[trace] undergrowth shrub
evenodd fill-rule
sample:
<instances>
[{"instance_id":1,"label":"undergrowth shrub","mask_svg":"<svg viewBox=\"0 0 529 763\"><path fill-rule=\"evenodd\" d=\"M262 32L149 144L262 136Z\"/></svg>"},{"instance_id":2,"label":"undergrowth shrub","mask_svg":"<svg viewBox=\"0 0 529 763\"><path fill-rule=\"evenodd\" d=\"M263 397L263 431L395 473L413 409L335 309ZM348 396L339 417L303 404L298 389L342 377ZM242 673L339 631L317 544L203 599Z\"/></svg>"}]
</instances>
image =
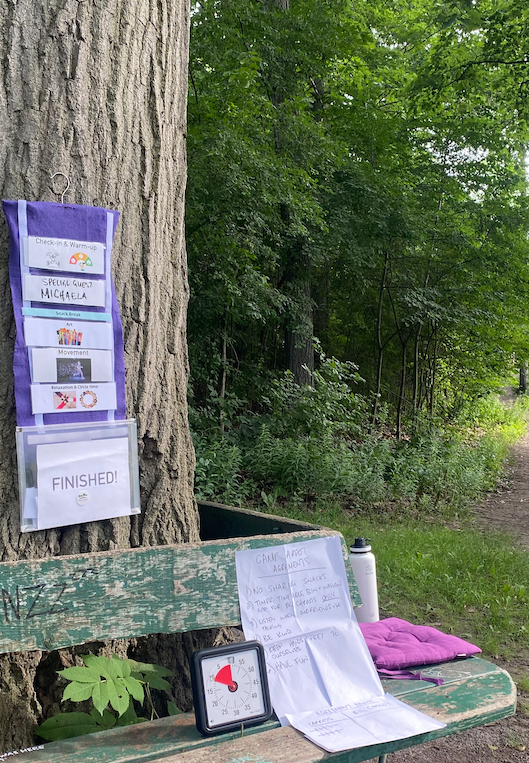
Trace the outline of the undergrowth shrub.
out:
<instances>
[{"instance_id":1,"label":"undergrowth shrub","mask_svg":"<svg viewBox=\"0 0 529 763\"><path fill-rule=\"evenodd\" d=\"M273 436L267 426L264 426L254 448L247 455L248 472L266 489L273 488L277 494L288 496L298 493L313 497L329 494L354 495L363 500L377 501L384 497L383 462L368 455L368 447L352 449L344 442L335 438L327 431L321 438L306 436L295 438L280 438Z\"/></svg>"},{"instance_id":2,"label":"undergrowth shrub","mask_svg":"<svg viewBox=\"0 0 529 763\"><path fill-rule=\"evenodd\" d=\"M472 455L464 451L457 439L448 437L436 428L430 427L414 434L410 439L395 443L392 449L391 469L387 475L387 482L393 498L401 498L411 502L425 496L430 497L435 506L443 496L447 502L457 494L469 492L474 495L474 483L479 482Z\"/></svg>"},{"instance_id":3,"label":"undergrowth shrub","mask_svg":"<svg viewBox=\"0 0 529 763\"><path fill-rule=\"evenodd\" d=\"M249 501L260 503L263 495L312 501L329 495L340 496L350 504L369 507L391 502L399 506L401 511L457 513L497 481L511 444L526 430L529 416L529 402L523 397L510 407L501 404L495 396L480 399L466 410L460 410L456 421L449 425L417 418L410 427L411 435L399 441L380 429L369 432L367 401L351 390L358 377L355 365L324 358L321 370L315 374L314 386L298 386L289 373L273 385L262 414L242 415L238 426L230 425L229 434L194 435L197 457L196 492L199 497L240 505Z\"/></svg>"},{"instance_id":4,"label":"undergrowth shrub","mask_svg":"<svg viewBox=\"0 0 529 763\"><path fill-rule=\"evenodd\" d=\"M217 500L224 503L235 505L241 505L250 497L255 487L251 481L241 476L242 462L242 453L240 448L225 437L200 435L193 433L193 441L196 453L195 482L195 493L197 498L205 500Z\"/></svg>"},{"instance_id":5,"label":"undergrowth shrub","mask_svg":"<svg viewBox=\"0 0 529 763\"><path fill-rule=\"evenodd\" d=\"M355 438L363 438L368 426L369 408L367 400L361 395L354 393L353 388L359 382L364 381L358 373L358 367L351 362L342 362L334 358L327 358L319 347L320 369L313 372L313 381L311 385L298 385L289 371L272 383L269 395L263 401L270 409L269 425L271 433L280 438L294 438L306 436L319 438L330 435L349 441Z\"/></svg>"},{"instance_id":6,"label":"undergrowth shrub","mask_svg":"<svg viewBox=\"0 0 529 763\"><path fill-rule=\"evenodd\" d=\"M525 395L517 395L509 404L502 403L498 395L493 394L480 397L462 407L454 421L456 427L464 431L467 426L472 430L480 429L489 433L501 431L503 439L507 439L512 442L524 434L526 430L529 411L529 397Z\"/></svg>"}]
</instances>

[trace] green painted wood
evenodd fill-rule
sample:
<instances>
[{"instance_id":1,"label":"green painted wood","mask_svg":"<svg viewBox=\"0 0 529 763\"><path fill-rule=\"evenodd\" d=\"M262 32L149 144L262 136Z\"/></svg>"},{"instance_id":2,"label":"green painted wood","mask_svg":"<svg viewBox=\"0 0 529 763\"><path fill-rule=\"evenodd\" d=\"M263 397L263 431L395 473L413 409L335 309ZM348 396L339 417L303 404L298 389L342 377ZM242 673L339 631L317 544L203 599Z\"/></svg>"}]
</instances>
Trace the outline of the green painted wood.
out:
<instances>
[{"instance_id":1,"label":"green painted wood","mask_svg":"<svg viewBox=\"0 0 529 763\"><path fill-rule=\"evenodd\" d=\"M200 536L202 541L246 537L256 535L297 532L305 530L316 530L325 529L318 525L240 508L236 508L213 502L197 501L200 517Z\"/></svg>"},{"instance_id":2,"label":"green painted wood","mask_svg":"<svg viewBox=\"0 0 529 763\"><path fill-rule=\"evenodd\" d=\"M356 763L505 717L515 712L516 696L513 682L505 671L480 659L472 658L464 662L448 663L431 668L445 678L446 683L439 687L431 683L398 681L387 682L392 694L448 724L445 729L381 745L375 745L330 755L306 740L292 728L280 728L278 722L270 722L262 726L245 731L243 740L238 732L213 738L203 738L196 730L192 713L123 729L117 729L71 740L46 745L44 750L26 755L23 759L28 763L50 763L58 761L62 763L149 763L156 760L166 763L230 763L245 755L253 756L250 760L273 763L319 763L324 760L336 763ZM407 691L410 683L416 684L413 692Z\"/></svg>"},{"instance_id":3,"label":"green painted wood","mask_svg":"<svg viewBox=\"0 0 529 763\"><path fill-rule=\"evenodd\" d=\"M382 679L382 684L386 691L402 699L404 695L419 692L424 693L427 689L438 690L444 689L450 684L462 681L469 681L475 678L482 679L491 674L498 675L498 667L478 657L474 657L435 665L416 666L411 669L415 672L419 672L426 677L442 678L444 683L440 688L428 681L418 681L386 679ZM511 681L506 673L501 673L509 681Z\"/></svg>"},{"instance_id":4,"label":"green painted wood","mask_svg":"<svg viewBox=\"0 0 529 763\"><path fill-rule=\"evenodd\" d=\"M236 583L235 554L236 550L269 546L340 534L330 530L305 530L300 532L258 536L228 540L137 549L0 564L0 652L56 649L96 640L123 638L157 633L182 632L224 625L234 625L241 622ZM351 591L359 603L350 567L347 563ZM343 555L347 559L347 549L342 538Z\"/></svg>"},{"instance_id":5,"label":"green painted wood","mask_svg":"<svg viewBox=\"0 0 529 763\"><path fill-rule=\"evenodd\" d=\"M214 504L203 504L201 509L209 518L206 534L225 533L232 538L182 545L101 553L0 564L0 652L58 648L98 640L129 637L161 632L181 632L224 625L237 625L240 621L235 568L235 551L302 541L339 534L327 529ZM197 733L192 713L52 744L24 756L25 761L73 763L239 763L254 761L261 763L316 763L331 760L335 763L360 763L387 753L508 716L515 711L516 693L512 681L506 672L478 658L422 668L422 672L443 677L445 682L440 688L428 682L385 681L390 693L449 724L445 729L399 741L328 755L291 728L281 728L275 721L246 731L242 740L237 733L208 740ZM345 563L354 602L360 601L349 563ZM342 552L346 561L349 554L342 537Z\"/></svg>"}]
</instances>

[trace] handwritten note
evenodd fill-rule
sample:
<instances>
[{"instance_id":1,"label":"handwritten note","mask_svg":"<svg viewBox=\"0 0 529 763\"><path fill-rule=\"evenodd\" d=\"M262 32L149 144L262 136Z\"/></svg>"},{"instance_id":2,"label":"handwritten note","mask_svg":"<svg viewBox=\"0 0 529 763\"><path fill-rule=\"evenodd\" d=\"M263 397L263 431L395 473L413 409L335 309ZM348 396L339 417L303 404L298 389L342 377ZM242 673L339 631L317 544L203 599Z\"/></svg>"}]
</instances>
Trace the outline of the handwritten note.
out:
<instances>
[{"instance_id":1,"label":"handwritten note","mask_svg":"<svg viewBox=\"0 0 529 763\"><path fill-rule=\"evenodd\" d=\"M236 559L243 628L247 638L261 640L265 649L274 708L282 723L286 723L286 714L306 711L349 701L352 690L359 700L370 698L381 686L364 639L354 619L339 537L335 536L266 549L237 552Z\"/></svg>"},{"instance_id":2,"label":"handwritten note","mask_svg":"<svg viewBox=\"0 0 529 763\"><path fill-rule=\"evenodd\" d=\"M89 306L105 307L106 289L105 281L83 277L73 278L61 276L47 276L25 274L23 278L23 299L35 302L63 304L72 304L79 308Z\"/></svg>"},{"instance_id":3,"label":"handwritten note","mask_svg":"<svg viewBox=\"0 0 529 763\"><path fill-rule=\"evenodd\" d=\"M333 720L332 750L341 750L402 738L400 729L413 728L414 734L442 727L439 723L415 711L411 712L409 723L402 725L400 717L411 709L392 697L386 696L353 612L339 537L334 536L276 547L236 552L236 562L242 622L246 638L262 641L266 653L268 676L273 706L282 724L291 723L324 749L332 749L324 745L318 711L331 712ZM368 702L377 702L377 723L369 725L368 731L351 718L359 707ZM351 708L345 716L342 708ZM340 708L341 715L334 714Z\"/></svg>"},{"instance_id":4,"label":"handwritten note","mask_svg":"<svg viewBox=\"0 0 529 763\"><path fill-rule=\"evenodd\" d=\"M361 703L348 704L301 715L289 716L292 725L307 736L313 742L327 751L332 752L402 739L436 729L441 728L445 725L434 720L396 699L390 693Z\"/></svg>"}]
</instances>

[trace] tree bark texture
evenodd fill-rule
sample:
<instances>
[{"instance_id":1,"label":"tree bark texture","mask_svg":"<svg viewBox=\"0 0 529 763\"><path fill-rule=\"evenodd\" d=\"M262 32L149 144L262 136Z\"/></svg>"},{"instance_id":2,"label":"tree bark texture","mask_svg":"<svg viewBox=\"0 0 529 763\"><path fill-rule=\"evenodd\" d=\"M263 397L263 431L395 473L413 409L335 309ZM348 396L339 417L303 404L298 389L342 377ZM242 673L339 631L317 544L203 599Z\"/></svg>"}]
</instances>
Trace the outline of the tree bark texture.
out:
<instances>
[{"instance_id":1,"label":"tree bark texture","mask_svg":"<svg viewBox=\"0 0 529 763\"><path fill-rule=\"evenodd\" d=\"M300 238L293 240L287 237L284 254L285 264L281 287L283 292L290 304L285 320L285 359L286 367L292 372L295 382L300 385L312 384L315 365L313 337L314 332L313 309L313 303L311 295L310 272L310 259L306 251L304 239ZM284 222L289 224L290 214L287 206L281 204L281 215Z\"/></svg>"},{"instance_id":2,"label":"tree bark texture","mask_svg":"<svg viewBox=\"0 0 529 763\"><path fill-rule=\"evenodd\" d=\"M285 334L285 347L287 359L287 367L292 372L295 383L299 385L309 385L313 384L313 374L315 366L313 341L312 334L307 334L292 330L290 326L287 326Z\"/></svg>"},{"instance_id":3,"label":"tree bark texture","mask_svg":"<svg viewBox=\"0 0 529 763\"><path fill-rule=\"evenodd\" d=\"M4 220L0 224L0 486L2 501L0 516L0 557L3 561L198 539L198 515L193 495L194 455L187 422L186 391L188 369L185 322L188 294L183 222L186 171L185 146L189 13L188 0L5 0L0 6L0 39L2 67L0 86L0 187L2 198L59 201L63 178L49 179L54 172L68 173L72 183L64 202L116 208L122 213L113 251L113 272L124 327L128 412L138 423L142 515L21 535L20 530L14 438L15 420L12 362L15 331L8 277L8 235ZM11 749L31 743L31 729L41 712L34 685L40 653L0 659L0 749Z\"/></svg>"}]
</instances>

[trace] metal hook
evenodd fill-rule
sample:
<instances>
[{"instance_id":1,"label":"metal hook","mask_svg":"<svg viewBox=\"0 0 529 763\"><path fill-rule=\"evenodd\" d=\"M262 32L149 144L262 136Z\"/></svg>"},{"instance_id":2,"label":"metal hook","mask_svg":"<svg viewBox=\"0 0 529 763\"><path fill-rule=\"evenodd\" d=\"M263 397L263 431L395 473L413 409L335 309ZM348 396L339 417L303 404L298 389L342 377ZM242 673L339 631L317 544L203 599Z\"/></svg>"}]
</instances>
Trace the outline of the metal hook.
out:
<instances>
[{"instance_id":1,"label":"metal hook","mask_svg":"<svg viewBox=\"0 0 529 763\"><path fill-rule=\"evenodd\" d=\"M65 179L66 177L67 185L61 196L61 204L64 204L64 197L70 186L70 181L69 176L62 172L56 172L51 176L51 180L52 180L58 175L63 176Z\"/></svg>"}]
</instances>

